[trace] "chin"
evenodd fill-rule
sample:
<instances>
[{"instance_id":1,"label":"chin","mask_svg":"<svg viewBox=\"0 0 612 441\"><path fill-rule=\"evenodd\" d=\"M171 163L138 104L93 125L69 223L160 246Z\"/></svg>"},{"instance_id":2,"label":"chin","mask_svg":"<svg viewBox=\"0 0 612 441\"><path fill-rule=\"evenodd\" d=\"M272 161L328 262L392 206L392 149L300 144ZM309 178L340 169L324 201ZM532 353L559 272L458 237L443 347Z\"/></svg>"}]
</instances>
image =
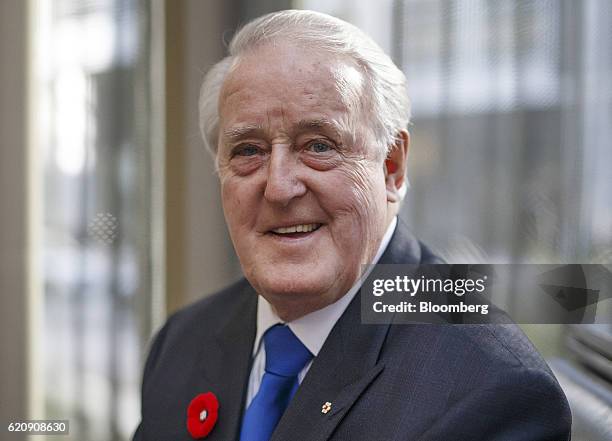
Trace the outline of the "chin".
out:
<instances>
[{"instance_id":1,"label":"chin","mask_svg":"<svg viewBox=\"0 0 612 441\"><path fill-rule=\"evenodd\" d=\"M349 291L353 284L347 274L330 271L330 265L322 265L326 271L320 271L321 266L318 267L319 271L301 265L299 269L292 265L280 264L271 266L265 265L255 269L248 274L247 278L258 294L262 295L274 308L279 316L286 321L291 321L317 310L321 309L335 302Z\"/></svg>"},{"instance_id":2,"label":"chin","mask_svg":"<svg viewBox=\"0 0 612 441\"><path fill-rule=\"evenodd\" d=\"M270 277L263 281L262 286L263 290L275 296L288 296L311 297L320 295L329 290L331 283L326 284L319 278L310 277L306 278L297 276Z\"/></svg>"}]
</instances>

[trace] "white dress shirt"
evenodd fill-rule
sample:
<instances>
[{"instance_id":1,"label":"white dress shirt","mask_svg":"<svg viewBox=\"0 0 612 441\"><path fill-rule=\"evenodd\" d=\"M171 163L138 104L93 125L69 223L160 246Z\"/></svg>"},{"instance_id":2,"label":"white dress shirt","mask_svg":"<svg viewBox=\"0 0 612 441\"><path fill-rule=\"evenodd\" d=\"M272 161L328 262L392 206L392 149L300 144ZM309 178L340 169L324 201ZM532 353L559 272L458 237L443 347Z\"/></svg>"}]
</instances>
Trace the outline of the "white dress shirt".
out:
<instances>
[{"instance_id":1,"label":"white dress shirt","mask_svg":"<svg viewBox=\"0 0 612 441\"><path fill-rule=\"evenodd\" d=\"M287 324L292 331L311 353L316 357L332 329L360 288L367 274L364 274L345 295L335 302L321 309L308 314ZM259 389L265 369L265 346L262 342L263 334L271 327L279 323L284 323L277 315L267 300L259 294L257 309L257 328L253 351L254 360L249 379L246 406L247 408ZM372 264L376 264L386 249L395 230L397 223L397 217L394 217L383 237ZM312 363L312 359L298 374L298 380L301 384Z\"/></svg>"}]
</instances>

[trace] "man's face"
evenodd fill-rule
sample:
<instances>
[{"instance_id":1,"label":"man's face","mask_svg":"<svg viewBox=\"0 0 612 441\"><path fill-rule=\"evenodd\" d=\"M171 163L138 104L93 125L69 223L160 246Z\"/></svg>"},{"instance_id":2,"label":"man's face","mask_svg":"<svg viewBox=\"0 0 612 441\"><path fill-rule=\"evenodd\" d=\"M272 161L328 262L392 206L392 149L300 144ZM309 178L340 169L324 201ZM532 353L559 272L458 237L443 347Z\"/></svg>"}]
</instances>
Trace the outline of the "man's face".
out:
<instances>
[{"instance_id":1,"label":"man's face","mask_svg":"<svg viewBox=\"0 0 612 441\"><path fill-rule=\"evenodd\" d=\"M230 234L245 275L255 289L273 305L282 318L290 320L334 302L347 292L360 275L361 264L371 261L384 234L388 218L383 161L379 146L375 146L356 99L347 99L346 95L359 97L365 94L364 79L359 68L349 61L325 53L303 50L290 45L264 45L241 59L224 83L219 102L220 117L218 158L223 207Z\"/></svg>"}]
</instances>

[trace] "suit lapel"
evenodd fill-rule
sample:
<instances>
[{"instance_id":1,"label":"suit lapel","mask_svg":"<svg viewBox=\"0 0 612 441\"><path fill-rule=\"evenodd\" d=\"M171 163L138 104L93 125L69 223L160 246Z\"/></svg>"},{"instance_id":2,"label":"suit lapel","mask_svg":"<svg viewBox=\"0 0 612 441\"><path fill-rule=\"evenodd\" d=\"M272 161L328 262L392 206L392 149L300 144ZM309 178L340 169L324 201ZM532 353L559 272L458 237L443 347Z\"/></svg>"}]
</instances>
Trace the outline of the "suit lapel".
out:
<instances>
[{"instance_id":1,"label":"suit lapel","mask_svg":"<svg viewBox=\"0 0 612 441\"><path fill-rule=\"evenodd\" d=\"M376 362L389 325L359 326L360 302L357 294L330 334L280 421L271 439L273 441L280 441L289 439L296 440L320 441L328 439L339 422L364 390L380 373L385 367ZM325 402L331 402L331 409L326 414L321 411Z\"/></svg>"},{"instance_id":2,"label":"suit lapel","mask_svg":"<svg viewBox=\"0 0 612 441\"><path fill-rule=\"evenodd\" d=\"M390 325L361 325L361 301L359 292L334 327L280 421L270 441L296 440L321 441L328 440L337 426L363 392L377 377L384 370L384 365L377 361ZM399 219L398 225L390 242L379 262L380 264L403 263L419 263L421 259L421 246ZM325 402L331 402L331 409L326 413L321 412Z\"/></svg>"},{"instance_id":3,"label":"suit lapel","mask_svg":"<svg viewBox=\"0 0 612 441\"><path fill-rule=\"evenodd\" d=\"M239 299L227 313L227 318L213 337L213 344L207 345L208 351L201 356L201 370L210 389L217 395L219 402L219 417L216 426L207 439L212 440L229 440L238 439L240 423L245 400L251 363L251 354L255 336L257 293L246 283L243 291L235 294Z\"/></svg>"}]
</instances>

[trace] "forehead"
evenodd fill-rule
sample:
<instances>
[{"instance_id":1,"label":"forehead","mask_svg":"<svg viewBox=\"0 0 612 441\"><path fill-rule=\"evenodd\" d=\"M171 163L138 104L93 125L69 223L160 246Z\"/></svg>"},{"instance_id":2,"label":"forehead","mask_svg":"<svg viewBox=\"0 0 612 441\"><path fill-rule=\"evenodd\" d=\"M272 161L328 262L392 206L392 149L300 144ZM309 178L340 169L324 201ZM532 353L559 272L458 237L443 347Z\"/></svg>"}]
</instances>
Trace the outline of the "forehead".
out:
<instances>
[{"instance_id":1,"label":"forehead","mask_svg":"<svg viewBox=\"0 0 612 441\"><path fill-rule=\"evenodd\" d=\"M222 126L243 123L264 125L269 123L271 118L280 117L286 121L298 121L308 118L344 119L353 115L357 110L358 104L364 85L364 80L360 68L350 59L287 44L267 44L245 55L241 55L236 64L228 75L222 88L219 103L219 112Z\"/></svg>"}]
</instances>

